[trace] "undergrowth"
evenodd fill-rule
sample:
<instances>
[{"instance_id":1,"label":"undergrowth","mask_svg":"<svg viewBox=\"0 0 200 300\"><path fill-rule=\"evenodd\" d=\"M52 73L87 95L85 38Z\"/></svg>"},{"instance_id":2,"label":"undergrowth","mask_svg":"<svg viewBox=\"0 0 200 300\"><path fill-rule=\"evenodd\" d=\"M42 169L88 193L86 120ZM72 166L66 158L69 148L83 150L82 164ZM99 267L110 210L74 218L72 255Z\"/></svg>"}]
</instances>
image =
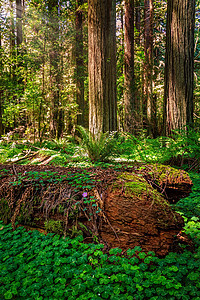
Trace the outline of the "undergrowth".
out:
<instances>
[{"instance_id":1,"label":"undergrowth","mask_svg":"<svg viewBox=\"0 0 200 300\"><path fill-rule=\"evenodd\" d=\"M98 138L93 138L85 128L78 127L83 139L79 143L71 138L55 140L51 140L33 144L28 141L0 141L0 163L11 162L16 162L20 164L38 164L42 163L46 160L49 164L61 166L74 166L87 167L100 162L104 164L108 161L112 162L116 160L120 162L127 161L131 163L135 161L151 163L157 162L178 165L185 169L198 171L200 168L200 134L198 130L188 129L188 131L174 132L173 137L159 137L155 139L146 138L142 135L138 137L125 133L103 134Z\"/></svg>"},{"instance_id":2,"label":"undergrowth","mask_svg":"<svg viewBox=\"0 0 200 300\"><path fill-rule=\"evenodd\" d=\"M103 249L103 244L84 244L82 235L72 239L53 234L44 235L36 231L28 231L20 227L13 231L11 225L5 225L0 221L0 299L66 299L71 300L125 299L132 300L149 299L153 300L172 299L191 299L200 300L200 231L199 214L196 210L200 197L200 177L196 174L191 174L194 184L193 191L190 196L178 202L175 207L184 216L186 224L184 230L191 238L195 246L193 253L185 249L182 244L183 253L170 253L164 258L156 257L153 252L144 253L139 246L124 253L119 248L111 249L107 254Z\"/></svg>"},{"instance_id":3,"label":"undergrowth","mask_svg":"<svg viewBox=\"0 0 200 300\"><path fill-rule=\"evenodd\" d=\"M19 227L13 232L10 225L5 225L0 222L0 297L4 299L66 299L70 300L83 299L163 299L200 299L200 285L199 281L200 271L200 264L199 255L186 251L181 254L173 253L168 254L165 258L157 258L153 252L145 254L138 246L122 255L119 248L111 249L109 253L102 252L103 245L87 244L83 244L81 236L71 239L66 238L64 239L57 235L49 234L45 236L37 231L32 231L26 232L24 228Z\"/></svg>"},{"instance_id":4,"label":"undergrowth","mask_svg":"<svg viewBox=\"0 0 200 300\"><path fill-rule=\"evenodd\" d=\"M92 162L99 161L105 161L110 160L108 159L115 156L120 153L119 152L117 146L117 140L115 136L116 133L102 133L97 136L93 136L90 132L81 126L78 126L78 129L81 135L83 146L88 156Z\"/></svg>"},{"instance_id":5,"label":"undergrowth","mask_svg":"<svg viewBox=\"0 0 200 300\"><path fill-rule=\"evenodd\" d=\"M118 299L127 300L144 299L158 300L167 299L191 299L200 300L200 205L200 175L192 173L191 177L194 183L193 192L186 198L180 201L175 205L175 209L182 214L185 220L184 232L191 238L194 245L194 252L186 251L186 245L180 245L183 249L182 253L170 253L164 258L157 258L153 252L145 253L138 247L123 253L119 248L111 249L109 253L104 253L102 244L84 244L82 235L72 239L53 234L44 235L36 231L26 231L22 226L13 231L11 225L5 225L0 221L0 299L24 299L28 300L57 299L79 300ZM187 169L198 170L200 154L199 148L200 134L190 129L189 134L181 133L174 133L174 137L168 138L160 137L154 140L134 137L130 135L120 135L113 140L120 154L119 160L150 162L174 162L178 159L181 165ZM86 166L93 165L101 165L101 167L109 167L114 165L100 161L105 160L101 158L99 162L92 161L84 156L80 157L79 151L82 147L74 142L61 140L59 141L47 141L42 144L18 143L14 141L0 144L0 163L16 160L23 164L32 162L29 155L36 153L49 157L55 155L51 161L52 164L65 166L74 165ZM30 172L24 177L22 173L15 182L11 183L15 189L25 181L27 185L32 177L38 180L37 184L43 185L42 180L55 180L61 185L63 178ZM56 227L56 231L60 232L60 224L46 223L47 232L52 226ZM91 206L95 204L88 198L85 191L82 196L83 203L89 199ZM72 177L72 184L78 185L79 178ZM93 183L85 182L85 187Z\"/></svg>"}]
</instances>

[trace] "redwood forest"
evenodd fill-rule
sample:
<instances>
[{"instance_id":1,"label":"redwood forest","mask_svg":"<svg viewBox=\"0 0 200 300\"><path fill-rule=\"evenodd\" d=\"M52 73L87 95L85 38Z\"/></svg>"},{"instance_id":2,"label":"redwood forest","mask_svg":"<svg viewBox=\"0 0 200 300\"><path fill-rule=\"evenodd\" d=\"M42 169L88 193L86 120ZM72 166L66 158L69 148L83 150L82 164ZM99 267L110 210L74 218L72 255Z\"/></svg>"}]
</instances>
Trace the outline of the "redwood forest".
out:
<instances>
[{"instance_id":1,"label":"redwood forest","mask_svg":"<svg viewBox=\"0 0 200 300\"><path fill-rule=\"evenodd\" d=\"M191 300L200 300L200 0L17 0L0 0L0 300L10 299L23 300L99 300L103 299L118 300Z\"/></svg>"}]
</instances>

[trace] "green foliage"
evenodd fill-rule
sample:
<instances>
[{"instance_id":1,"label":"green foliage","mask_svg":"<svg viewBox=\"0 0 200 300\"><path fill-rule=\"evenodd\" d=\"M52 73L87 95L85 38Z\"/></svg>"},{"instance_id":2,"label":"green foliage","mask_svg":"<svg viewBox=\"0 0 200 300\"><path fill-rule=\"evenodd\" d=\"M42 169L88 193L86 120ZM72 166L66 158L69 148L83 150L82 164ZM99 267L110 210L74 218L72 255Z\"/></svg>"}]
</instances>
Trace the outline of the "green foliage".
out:
<instances>
[{"instance_id":1,"label":"green foliage","mask_svg":"<svg viewBox=\"0 0 200 300\"><path fill-rule=\"evenodd\" d=\"M47 140L41 143L35 143L33 144L27 141L2 141L0 145L0 163L11 162L16 162L19 158L19 163L24 164L29 163L40 164L40 157L45 158L45 157L50 158L49 164L62 166L76 166L87 167L93 165L100 165L104 167L110 167L110 164L106 163L110 158L115 159L118 155L117 161L121 162L126 161L136 161L152 163L153 162L177 164L186 169L192 170L198 169L200 156L200 133L196 130L192 129L188 129L188 132L184 131L180 132L174 132L174 137L159 137L155 139L150 139L146 138L142 134L139 138L129 134L120 133L116 134L101 134L99 138L94 138L87 130L82 127L78 127L82 137L84 150L72 140L68 137L64 139L52 140ZM30 161L28 155L27 158L21 160L30 150L32 155L33 153L38 152ZM89 157L90 161L85 155L85 151Z\"/></svg>"},{"instance_id":2,"label":"green foliage","mask_svg":"<svg viewBox=\"0 0 200 300\"><path fill-rule=\"evenodd\" d=\"M49 163L53 165L66 166L69 160L78 160L78 158L73 157L77 151L79 147L72 141L69 142L68 139L60 139L58 140L49 141L45 141L42 143L31 143L25 140L19 141L7 141L3 140L0 145L0 163L11 162L18 162L18 159L20 164L25 164L29 163L38 164L40 163L40 157L44 158L47 157L47 158L52 157ZM37 154L36 156L33 154Z\"/></svg>"},{"instance_id":3,"label":"green foliage","mask_svg":"<svg viewBox=\"0 0 200 300\"><path fill-rule=\"evenodd\" d=\"M193 242L196 246L197 252L197 256L200 255L200 182L200 178L199 174L194 173L190 173L190 176L194 185L193 185L192 189L192 193L187 197L178 201L176 205L174 205L174 207L184 218L185 223L184 232L191 238Z\"/></svg>"},{"instance_id":4,"label":"green foliage","mask_svg":"<svg viewBox=\"0 0 200 300\"><path fill-rule=\"evenodd\" d=\"M177 160L182 167L184 160L192 159L190 160L196 159L194 160L200 159L200 135L199 131L189 128L186 130L178 131L174 131L173 137L159 137L155 139L145 138L144 136L136 137L130 134L121 134L118 139L118 147L122 158L138 161L147 162L157 162L162 163L171 161L175 163ZM185 166L186 168L189 166Z\"/></svg>"},{"instance_id":5,"label":"green foliage","mask_svg":"<svg viewBox=\"0 0 200 300\"><path fill-rule=\"evenodd\" d=\"M91 133L81 126L78 126L78 129L81 135L83 143L83 147L84 147L91 161L106 161L110 158L115 156L118 152L116 145L116 142L115 133L102 133L98 136L94 137Z\"/></svg>"},{"instance_id":6,"label":"green foliage","mask_svg":"<svg viewBox=\"0 0 200 300\"><path fill-rule=\"evenodd\" d=\"M46 232L50 233L49 232L60 234L62 234L64 230L63 222L59 220L55 220L49 219L51 220L46 220L44 226L45 224L45 228Z\"/></svg>"},{"instance_id":7,"label":"green foliage","mask_svg":"<svg viewBox=\"0 0 200 300\"><path fill-rule=\"evenodd\" d=\"M184 216L188 219L193 218L191 217L196 217L200 218L200 181L199 174L191 173L190 174L190 178L191 178L193 183L192 192L189 196L185 198L180 200L175 206L176 210L184 214Z\"/></svg>"},{"instance_id":8,"label":"green foliage","mask_svg":"<svg viewBox=\"0 0 200 300\"><path fill-rule=\"evenodd\" d=\"M130 250L126 254L122 254L120 248L112 249L108 255L102 251L103 245L85 244L82 243L83 238L79 236L73 239L67 238L63 239L57 235L51 234L46 235L41 234L37 231L30 231L26 232L24 228L19 227L13 232L10 225L4 225L1 221L0 226L0 297L4 299L69 299L73 300L80 299L149 299L200 299L200 287L199 283L200 269L200 262L199 257L195 257L191 252L185 251L181 254L173 253L168 254L165 258L157 258L153 252L145 253L141 252L140 246Z\"/></svg>"},{"instance_id":9,"label":"green foliage","mask_svg":"<svg viewBox=\"0 0 200 300\"><path fill-rule=\"evenodd\" d=\"M192 218L188 220L189 219L185 218L186 226L185 224L184 230L186 234L190 236L199 247L199 252L200 250L200 218L196 217L192 217Z\"/></svg>"},{"instance_id":10,"label":"green foliage","mask_svg":"<svg viewBox=\"0 0 200 300\"><path fill-rule=\"evenodd\" d=\"M200 233L199 212L198 208L200 196L199 174L190 174L194 184L192 192L188 197L178 202L175 207L185 217L185 233L190 236L195 246L193 253L183 248L183 253L170 253L164 258L157 258L153 252L144 253L141 247L136 247L124 253L118 248L111 249L108 254L102 250L104 246L100 244L84 244L82 235L74 238L64 238L54 234L43 235L36 231L30 231L26 232L24 228L20 227L13 231L10 225L5 225L0 221L0 299L69 299L73 300L92 299L133 299L159 299L189 299L200 300ZM26 172L26 179L45 180L66 180L72 185L79 185L86 190L93 186L89 171L83 171L80 176L72 172L64 178L53 172ZM62 224L54 221L46 224L48 230L59 231ZM84 201L92 205L95 204L95 200L85 191L82 195ZM74 236L80 234L75 226L70 233ZM5 168L0 174L1 177L8 172Z\"/></svg>"},{"instance_id":11,"label":"green foliage","mask_svg":"<svg viewBox=\"0 0 200 300\"><path fill-rule=\"evenodd\" d=\"M5 163L7 161L20 157L20 156L24 150L25 152L28 148L27 145L19 144L14 141L13 142L5 143L5 142L0 144L0 163Z\"/></svg>"}]
</instances>

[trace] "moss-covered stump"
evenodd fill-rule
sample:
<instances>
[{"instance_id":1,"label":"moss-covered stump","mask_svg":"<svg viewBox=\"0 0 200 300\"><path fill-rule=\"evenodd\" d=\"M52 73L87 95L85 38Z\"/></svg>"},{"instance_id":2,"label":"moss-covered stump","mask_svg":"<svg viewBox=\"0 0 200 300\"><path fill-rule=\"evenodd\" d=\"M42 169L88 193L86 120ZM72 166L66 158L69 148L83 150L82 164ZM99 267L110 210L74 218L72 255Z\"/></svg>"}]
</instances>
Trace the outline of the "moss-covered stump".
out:
<instances>
[{"instance_id":1,"label":"moss-covered stump","mask_svg":"<svg viewBox=\"0 0 200 300\"><path fill-rule=\"evenodd\" d=\"M123 173L117 179L113 186L108 189L104 208L110 224L103 223L101 234L102 238L108 243L110 247L119 247L125 250L140 245L144 251L154 251L159 255L165 255L169 250L170 246L173 242L174 236L178 234L184 225L183 218L172 210L169 204L159 192L153 189L151 185L147 183L145 179L135 174Z\"/></svg>"},{"instance_id":2,"label":"moss-covered stump","mask_svg":"<svg viewBox=\"0 0 200 300\"><path fill-rule=\"evenodd\" d=\"M166 255L175 237L184 225L182 217L173 211L168 201L169 197L167 191L171 189L176 192L175 198L171 198L172 202L191 191L192 182L186 172L177 170L167 166L151 165L137 165L126 168L126 165L117 170L110 169L92 168L83 169L79 168L62 168L50 166L36 166L0 165L0 219L6 222L12 221L13 227L16 221L27 226L36 227L52 232L74 236L82 231L86 241L91 241L91 237L96 240L98 239L110 247L119 247L125 250L140 245L144 251L154 251L159 255Z\"/></svg>"}]
</instances>

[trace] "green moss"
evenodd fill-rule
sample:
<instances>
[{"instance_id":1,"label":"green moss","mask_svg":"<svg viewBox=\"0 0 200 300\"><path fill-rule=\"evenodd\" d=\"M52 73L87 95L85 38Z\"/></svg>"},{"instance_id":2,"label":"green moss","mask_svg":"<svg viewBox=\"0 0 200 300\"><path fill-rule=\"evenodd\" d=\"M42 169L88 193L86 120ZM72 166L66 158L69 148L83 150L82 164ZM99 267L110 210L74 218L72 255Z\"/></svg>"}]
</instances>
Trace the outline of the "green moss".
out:
<instances>
[{"instance_id":1,"label":"green moss","mask_svg":"<svg viewBox=\"0 0 200 300\"><path fill-rule=\"evenodd\" d=\"M162 197L162 195L149 184L147 182L143 177L130 173L126 172L121 174L118 178L119 180L114 187L115 189L118 188L123 188L126 196L131 196L132 198L136 197L136 198L141 200L142 201L150 199L150 201L154 201L156 203L160 202L159 203L166 206L169 206L168 202Z\"/></svg>"},{"instance_id":2,"label":"green moss","mask_svg":"<svg viewBox=\"0 0 200 300\"><path fill-rule=\"evenodd\" d=\"M189 176L185 171L176 169L170 166L163 165L157 164L154 164L150 165L149 167L149 164L145 170L149 175L153 175L153 177L156 183L159 184L166 181L166 180L172 184L175 183L177 184L178 183L176 179L181 178L181 182L183 180L188 180L189 178Z\"/></svg>"},{"instance_id":3,"label":"green moss","mask_svg":"<svg viewBox=\"0 0 200 300\"><path fill-rule=\"evenodd\" d=\"M10 222L11 218L11 210L9 206L7 201L3 198L2 200L1 198L0 205L0 219L6 224L8 224Z\"/></svg>"},{"instance_id":4,"label":"green moss","mask_svg":"<svg viewBox=\"0 0 200 300\"><path fill-rule=\"evenodd\" d=\"M63 222L59 220L54 220L50 219L50 220L45 221L45 231L46 229L47 233L52 232L50 233L55 233L59 234L63 233L64 228L63 227Z\"/></svg>"}]
</instances>

